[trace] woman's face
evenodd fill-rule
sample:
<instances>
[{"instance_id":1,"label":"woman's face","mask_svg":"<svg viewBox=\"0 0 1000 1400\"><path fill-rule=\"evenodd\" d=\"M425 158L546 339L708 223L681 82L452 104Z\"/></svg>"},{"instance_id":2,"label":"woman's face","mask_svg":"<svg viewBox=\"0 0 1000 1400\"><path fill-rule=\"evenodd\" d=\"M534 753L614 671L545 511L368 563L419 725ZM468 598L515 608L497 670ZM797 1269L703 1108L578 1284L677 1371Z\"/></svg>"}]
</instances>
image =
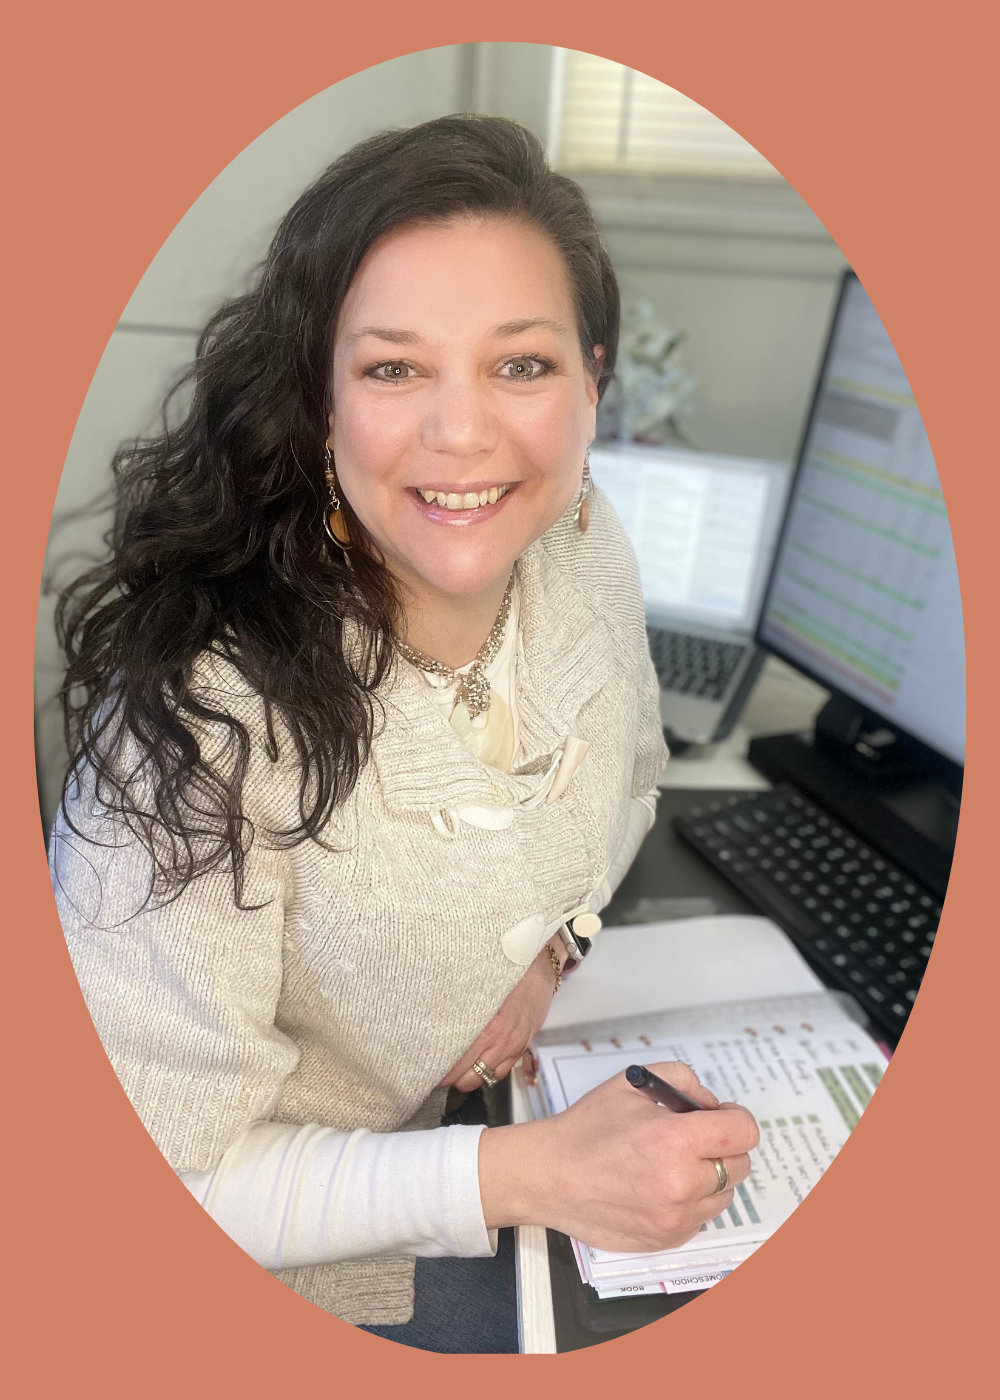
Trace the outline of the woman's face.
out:
<instances>
[{"instance_id":1,"label":"woman's face","mask_svg":"<svg viewBox=\"0 0 1000 1400\"><path fill-rule=\"evenodd\" d=\"M543 233L521 222L471 217L406 228L384 238L365 257L350 287L337 324L334 351L330 443L339 487L382 551L393 574L417 592L469 597L488 592L508 576L515 558L565 512L579 489L585 452L594 434L597 387L582 358L570 288L560 253Z\"/></svg>"}]
</instances>

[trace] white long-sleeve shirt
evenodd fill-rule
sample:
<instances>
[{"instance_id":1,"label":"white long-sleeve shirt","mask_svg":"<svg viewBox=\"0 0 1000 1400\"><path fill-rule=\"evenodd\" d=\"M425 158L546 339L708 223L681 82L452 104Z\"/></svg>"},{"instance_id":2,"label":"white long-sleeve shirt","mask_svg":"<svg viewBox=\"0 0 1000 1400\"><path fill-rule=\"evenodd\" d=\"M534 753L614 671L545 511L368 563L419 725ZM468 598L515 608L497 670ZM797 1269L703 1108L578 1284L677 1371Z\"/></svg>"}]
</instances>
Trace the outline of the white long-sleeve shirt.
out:
<instances>
[{"instance_id":1,"label":"white long-sleeve shirt","mask_svg":"<svg viewBox=\"0 0 1000 1400\"><path fill-rule=\"evenodd\" d=\"M494 1252L497 1240L486 1231L479 1191L478 1148L481 1127L460 1125L417 1132L374 1134L365 1129L347 1133L314 1125L299 1127L263 1122L251 1126L227 1151L214 1172L182 1172L181 1180L222 1229L262 1266L274 1270L387 1254L479 1256Z\"/></svg>"}]
</instances>

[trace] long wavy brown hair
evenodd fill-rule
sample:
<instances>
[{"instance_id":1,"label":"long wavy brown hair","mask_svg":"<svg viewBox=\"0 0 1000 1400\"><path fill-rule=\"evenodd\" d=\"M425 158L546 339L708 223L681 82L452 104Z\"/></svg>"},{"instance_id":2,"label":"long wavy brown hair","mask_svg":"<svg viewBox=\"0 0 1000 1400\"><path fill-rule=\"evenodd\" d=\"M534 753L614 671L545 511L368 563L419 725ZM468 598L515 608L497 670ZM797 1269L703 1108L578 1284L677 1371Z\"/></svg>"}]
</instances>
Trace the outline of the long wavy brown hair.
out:
<instances>
[{"instance_id":1,"label":"long wavy brown hair","mask_svg":"<svg viewBox=\"0 0 1000 1400\"><path fill-rule=\"evenodd\" d=\"M152 855L151 896L174 898L195 875L229 863L241 905L245 859L256 833L242 806L251 749L250 732L236 716L208 701L193 672L197 658L213 653L232 664L262 701L270 758L278 758L279 731L291 737L300 770L298 822L268 836L288 844L321 836L334 806L349 796L368 757L379 716L378 691L392 665L392 637L400 603L392 578L347 502L344 508L357 546L348 560L323 538L324 469L334 332L340 307L362 259L377 240L402 226L474 212L524 220L548 234L563 256L572 286L584 359L596 373L591 347L602 344L601 386L614 369L620 302L610 260L586 198L575 182L549 169L540 141L513 121L472 116L451 116L366 140L338 159L305 191L281 223L252 291L220 308L200 337L195 362L179 385L193 395L182 425L122 448L114 458L115 520L105 560L75 580L59 598L57 625L68 668L61 694L72 766L64 788L60 816L74 832L73 800L83 779L95 801L143 842ZM202 751L206 727L227 739L224 761Z\"/></svg>"}]
</instances>

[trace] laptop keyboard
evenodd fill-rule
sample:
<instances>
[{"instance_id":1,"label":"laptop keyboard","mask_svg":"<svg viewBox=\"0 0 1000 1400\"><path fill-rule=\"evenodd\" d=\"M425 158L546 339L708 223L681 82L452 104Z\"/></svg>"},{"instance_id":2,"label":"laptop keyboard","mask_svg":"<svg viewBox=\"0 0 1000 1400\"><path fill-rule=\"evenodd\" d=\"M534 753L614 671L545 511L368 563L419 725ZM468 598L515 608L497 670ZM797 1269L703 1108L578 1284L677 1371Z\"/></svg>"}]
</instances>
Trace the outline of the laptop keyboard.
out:
<instances>
[{"instance_id":1,"label":"laptop keyboard","mask_svg":"<svg viewBox=\"0 0 1000 1400\"><path fill-rule=\"evenodd\" d=\"M723 799L673 819L676 830L758 908L775 920L823 971L828 981L852 993L874 1021L896 1036L901 1033L927 967L942 907L938 898L790 786L785 785L772 790Z\"/></svg>"},{"instance_id":2,"label":"laptop keyboard","mask_svg":"<svg viewBox=\"0 0 1000 1400\"><path fill-rule=\"evenodd\" d=\"M656 628L647 628L651 656L662 689L716 701L722 701L735 672L748 648L744 645Z\"/></svg>"}]
</instances>

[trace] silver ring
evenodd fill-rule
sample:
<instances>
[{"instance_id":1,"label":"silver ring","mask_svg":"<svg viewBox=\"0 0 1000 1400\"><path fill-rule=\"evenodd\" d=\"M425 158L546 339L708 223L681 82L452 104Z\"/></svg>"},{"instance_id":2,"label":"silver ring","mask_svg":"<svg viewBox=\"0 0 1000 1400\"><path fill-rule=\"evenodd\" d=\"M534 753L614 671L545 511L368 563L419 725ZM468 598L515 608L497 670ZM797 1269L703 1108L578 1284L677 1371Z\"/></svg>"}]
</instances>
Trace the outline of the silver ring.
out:
<instances>
[{"instance_id":1,"label":"silver ring","mask_svg":"<svg viewBox=\"0 0 1000 1400\"><path fill-rule=\"evenodd\" d=\"M491 1088L496 1086L499 1081L493 1071L479 1058L473 1065L472 1069L482 1080L485 1085Z\"/></svg>"},{"instance_id":2,"label":"silver ring","mask_svg":"<svg viewBox=\"0 0 1000 1400\"><path fill-rule=\"evenodd\" d=\"M728 1170L723 1159L711 1159L716 1170L718 1178L718 1184L713 1194L720 1194L724 1192L729 1188L730 1180Z\"/></svg>"}]
</instances>

